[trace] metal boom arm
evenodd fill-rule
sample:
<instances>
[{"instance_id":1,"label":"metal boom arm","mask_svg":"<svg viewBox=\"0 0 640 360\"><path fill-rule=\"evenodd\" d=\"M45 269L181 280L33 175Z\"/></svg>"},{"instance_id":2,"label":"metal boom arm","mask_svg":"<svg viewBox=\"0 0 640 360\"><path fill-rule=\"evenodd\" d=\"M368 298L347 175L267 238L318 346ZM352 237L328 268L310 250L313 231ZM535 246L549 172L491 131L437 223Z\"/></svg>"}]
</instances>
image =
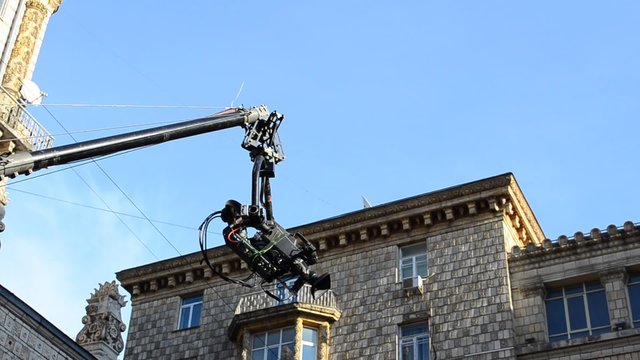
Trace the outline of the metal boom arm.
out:
<instances>
[{"instance_id":1,"label":"metal boom arm","mask_svg":"<svg viewBox=\"0 0 640 360\"><path fill-rule=\"evenodd\" d=\"M50 166L70 163L76 161L112 154L118 152L160 143L191 136L225 129L238 126L243 126L255 123L259 120L266 120L270 115L265 105L251 109L235 108L210 116L159 127L143 130L82 142L37 151L17 153L6 157L0 157L0 177L4 176L13 178L21 174L27 175L33 172Z\"/></svg>"}]
</instances>

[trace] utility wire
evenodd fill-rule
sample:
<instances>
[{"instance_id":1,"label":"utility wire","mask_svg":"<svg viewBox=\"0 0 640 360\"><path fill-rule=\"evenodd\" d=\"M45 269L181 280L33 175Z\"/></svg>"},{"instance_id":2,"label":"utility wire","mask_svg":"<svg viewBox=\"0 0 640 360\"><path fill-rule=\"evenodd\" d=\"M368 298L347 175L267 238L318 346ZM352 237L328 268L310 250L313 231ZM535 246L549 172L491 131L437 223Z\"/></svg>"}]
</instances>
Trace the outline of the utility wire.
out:
<instances>
[{"instance_id":1,"label":"utility wire","mask_svg":"<svg viewBox=\"0 0 640 360\"><path fill-rule=\"evenodd\" d=\"M156 122L136 124L118 126L102 128L92 129L78 130L65 133L49 134L51 136L68 136L71 134L76 134L97 132L108 131L130 128L141 127L146 127L160 125L173 124L177 121L163 121L161 122ZM38 136L24 136L26 137L22 137L6 138L2 141L17 140L29 140L38 138Z\"/></svg>"},{"instance_id":2,"label":"utility wire","mask_svg":"<svg viewBox=\"0 0 640 360\"><path fill-rule=\"evenodd\" d=\"M221 110L228 109L231 107L219 106L193 105L153 105L131 104L91 104L69 103L52 103L44 104L30 104L30 106L43 107L67 107L90 108L125 108L129 109L133 108L144 109L190 109Z\"/></svg>"},{"instance_id":3,"label":"utility wire","mask_svg":"<svg viewBox=\"0 0 640 360\"><path fill-rule=\"evenodd\" d=\"M155 253L149 248L145 242L140 239L130 227L124 221L121 216L114 212L113 213L118 219L145 248L151 253L154 258L159 261L159 259ZM76 170L72 168L73 171L98 198L109 210L113 211L106 201L100 196L97 193ZM61 126L63 130L68 131L64 126L54 115L47 107L43 107L55 121ZM106 172L99 164L95 159L90 159L104 174L108 176ZM122 191L119 186L118 187L110 176L109 178L118 188ZM77 142L73 135L70 136L74 142ZM145 214L145 218L150 222L150 221ZM129 197L127 198L131 201Z\"/></svg>"},{"instance_id":4,"label":"utility wire","mask_svg":"<svg viewBox=\"0 0 640 360\"><path fill-rule=\"evenodd\" d=\"M140 219L144 220L144 217L137 215L112 210L107 208L103 208L86 204L76 202L59 198L49 196L19 189L9 186L5 187L10 191L29 195L53 201L55 201L71 205L103 212L112 213L136 219ZM183 225L165 221L152 219L151 221L155 223L191 230L197 231L198 229L194 227ZM222 235L222 233L216 232L208 232L218 235Z\"/></svg>"},{"instance_id":5,"label":"utility wire","mask_svg":"<svg viewBox=\"0 0 640 360\"><path fill-rule=\"evenodd\" d=\"M133 201L115 182L97 162L95 159L89 160L94 163L110 180L119 190L152 226L171 246L181 257L184 257L176 247L171 242ZM76 174L98 197L109 210L109 211L113 213L150 253L159 261L158 257L151 250L133 231L122 219L119 214L111 209L103 198L99 196L96 192L82 177L74 168L75 166L68 167L64 170L71 168ZM235 310L220 294L205 277L205 281L211 290L222 302L230 311L234 312ZM46 105L41 105L49 114L66 132L76 143L77 141L51 112ZM263 343L268 351L277 357L277 353L266 344L266 338ZM190 266L194 271L195 269L192 264ZM222 107L224 110L226 107Z\"/></svg>"},{"instance_id":6,"label":"utility wire","mask_svg":"<svg viewBox=\"0 0 640 360\"><path fill-rule=\"evenodd\" d=\"M185 257L180 252L169 240L142 211L132 200L129 196L127 196L124 192L106 172L97 162L95 159L89 160L94 163L112 182L142 215L154 228L174 249L181 257ZM233 313L234 310L228 303L209 282L206 278L205 280L212 291ZM46 106L42 106L49 114L76 143L77 141L68 131L55 116ZM151 251L149 247L140 240L128 226L127 227L132 233L157 260L159 258ZM74 170L77 176L79 176L91 190L95 192L91 187L81 176L78 172ZM124 223L119 214L112 210L110 211ZM102 202L110 209L110 207L106 204L105 200L99 197ZM190 267L195 270L192 264Z\"/></svg>"},{"instance_id":7,"label":"utility wire","mask_svg":"<svg viewBox=\"0 0 640 360\"><path fill-rule=\"evenodd\" d=\"M55 170L51 170L47 172L36 175L31 175L27 177L17 180L11 182L11 185L19 184L20 183L56 173L68 170L91 163L93 161L97 161L106 159L126 154L127 153L140 150L148 146L146 146L140 148L127 150L122 152L116 153L98 158L93 158L88 160L80 161L72 165L59 169Z\"/></svg>"}]
</instances>

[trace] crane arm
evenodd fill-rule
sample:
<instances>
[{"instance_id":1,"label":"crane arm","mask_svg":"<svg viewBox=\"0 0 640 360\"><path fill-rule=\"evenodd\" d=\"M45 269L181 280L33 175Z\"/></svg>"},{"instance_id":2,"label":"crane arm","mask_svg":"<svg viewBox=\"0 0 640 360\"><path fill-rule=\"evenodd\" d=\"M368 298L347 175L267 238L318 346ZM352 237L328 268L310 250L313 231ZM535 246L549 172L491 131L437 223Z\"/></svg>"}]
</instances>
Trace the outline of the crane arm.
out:
<instances>
[{"instance_id":1,"label":"crane arm","mask_svg":"<svg viewBox=\"0 0 640 360\"><path fill-rule=\"evenodd\" d=\"M55 165L66 164L81 160L108 155L119 152L178 139L239 126L245 127L270 117L269 112L265 106L248 109L240 108L233 108L210 116L163 126L97 139L31 152L22 152L0 157L0 177L8 177L13 178L19 175L28 175L35 171Z\"/></svg>"}]
</instances>

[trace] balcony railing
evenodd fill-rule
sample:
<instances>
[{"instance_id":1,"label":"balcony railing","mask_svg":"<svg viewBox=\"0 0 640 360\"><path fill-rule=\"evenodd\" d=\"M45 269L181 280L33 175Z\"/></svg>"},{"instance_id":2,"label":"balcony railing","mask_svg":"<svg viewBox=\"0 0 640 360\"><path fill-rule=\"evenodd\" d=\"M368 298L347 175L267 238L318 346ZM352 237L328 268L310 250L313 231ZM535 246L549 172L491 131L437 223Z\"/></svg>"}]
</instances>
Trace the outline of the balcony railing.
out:
<instances>
[{"instance_id":1,"label":"balcony railing","mask_svg":"<svg viewBox=\"0 0 640 360\"><path fill-rule=\"evenodd\" d=\"M17 143L19 149L29 151L40 150L52 147L54 140L53 136L28 112L24 106L20 104L2 87L0 87L1 91L7 95L14 101L16 105L12 107L6 119L3 119L6 125L8 132L18 140Z\"/></svg>"},{"instance_id":2,"label":"balcony railing","mask_svg":"<svg viewBox=\"0 0 640 360\"><path fill-rule=\"evenodd\" d=\"M54 139L44 127L25 109L21 107L16 107L10 111L7 124L11 129L15 130L18 139L22 142L31 146L31 151L40 150L52 147L53 145Z\"/></svg>"},{"instance_id":3,"label":"balcony railing","mask_svg":"<svg viewBox=\"0 0 640 360\"><path fill-rule=\"evenodd\" d=\"M291 294L286 288L276 288L271 292L283 300L278 301L263 292L250 294L241 298L235 310L236 315L240 314L279 306L289 304L308 304L326 308L337 309L337 303L335 294L330 290L323 293L318 293L315 299L311 293L311 286L305 285L295 294Z\"/></svg>"}]
</instances>

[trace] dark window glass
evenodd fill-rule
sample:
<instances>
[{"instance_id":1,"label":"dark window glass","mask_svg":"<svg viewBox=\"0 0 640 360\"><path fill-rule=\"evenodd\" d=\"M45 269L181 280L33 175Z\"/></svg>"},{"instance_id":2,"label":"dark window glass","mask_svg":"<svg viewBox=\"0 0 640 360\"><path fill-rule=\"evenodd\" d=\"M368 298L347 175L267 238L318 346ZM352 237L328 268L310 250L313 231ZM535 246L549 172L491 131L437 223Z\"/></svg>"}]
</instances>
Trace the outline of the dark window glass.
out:
<instances>
[{"instance_id":1,"label":"dark window glass","mask_svg":"<svg viewBox=\"0 0 640 360\"><path fill-rule=\"evenodd\" d=\"M594 329L590 332L593 334L602 334L607 333L611 331L608 327L605 327Z\"/></svg>"},{"instance_id":2,"label":"dark window glass","mask_svg":"<svg viewBox=\"0 0 640 360\"><path fill-rule=\"evenodd\" d=\"M567 299L567 303L569 311L569 317L570 329L573 331L583 329L587 327L587 323L585 311L584 300L581 296Z\"/></svg>"},{"instance_id":3,"label":"dark window glass","mask_svg":"<svg viewBox=\"0 0 640 360\"><path fill-rule=\"evenodd\" d=\"M294 342L295 331L293 327L289 328L283 329L282 334L282 343Z\"/></svg>"},{"instance_id":4,"label":"dark window glass","mask_svg":"<svg viewBox=\"0 0 640 360\"><path fill-rule=\"evenodd\" d=\"M610 331L610 322L606 294L604 288L600 282L590 282L568 286L563 288L549 289L545 301L549 340L554 341L562 340L602 333Z\"/></svg>"},{"instance_id":5,"label":"dark window glass","mask_svg":"<svg viewBox=\"0 0 640 360\"><path fill-rule=\"evenodd\" d=\"M252 353L252 360L264 360L265 355L264 354L265 349L261 349L257 350L254 350Z\"/></svg>"},{"instance_id":6,"label":"dark window glass","mask_svg":"<svg viewBox=\"0 0 640 360\"><path fill-rule=\"evenodd\" d=\"M272 330L254 334L252 340L252 345L251 360L267 360L271 359L276 360L288 360L293 358L295 331L294 327L287 327L287 328Z\"/></svg>"},{"instance_id":7,"label":"dark window glass","mask_svg":"<svg viewBox=\"0 0 640 360\"><path fill-rule=\"evenodd\" d=\"M400 356L401 360L429 360L429 345L428 324L415 324L417 325L404 326L400 328Z\"/></svg>"},{"instance_id":8,"label":"dark window glass","mask_svg":"<svg viewBox=\"0 0 640 360\"><path fill-rule=\"evenodd\" d=\"M402 279L415 278L418 276L425 278L428 274L428 270L426 248L426 242L414 245L408 246L401 248L400 265Z\"/></svg>"},{"instance_id":9,"label":"dark window glass","mask_svg":"<svg viewBox=\"0 0 640 360\"><path fill-rule=\"evenodd\" d=\"M562 298L563 296L563 290L561 289L549 289L547 292L547 299L557 298L558 297Z\"/></svg>"},{"instance_id":10,"label":"dark window glass","mask_svg":"<svg viewBox=\"0 0 640 360\"><path fill-rule=\"evenodd\" d=\"M598 282L593 282L589 283L585 283L585 287L586 291L603 290L604 290L602 283Z\"/></svg>"},{"instance_id":11,"label":"dark window glass","mask_svg":"<svg viewBox=\"0 0 640 360\"><path fill-rule=\"evenodd\" d=\"M569 286L564 288L565 295L578 294L583 292L583 284L579 284L581 285Z\"/></svg>"},{"instance_id":12,"label":"dark window glass","mask_svg":"<svg viewBox=\"0 0 640 360\"><path fill-rule=\"evenodd\" d=\"M629 280L628 291L630 304L633 323L634 327L640 327L640 275L636 274L629 276Z\"/></svg>"},{"instance_id":13,"label":"dark window glass","mask_svg":"<svg viewBox=\"0 0 640 360\"><path fill-rule=\"evenodd\" d=\"M257 334L253 336L253 347L251 348L260 348L264 347L266 343L265 340L265 334L263 333L259 334Z\"/></svg>"},{"instance_id":14,"label":"dark window glass","mask_svg":"<svg viewBox=\"0 0 640 360\"><path fill-rule=\"evenodd\" d=\"M589 293L587 297L589 305L589 314L592 328L601 327L606 326L607 328L610 323L609 315L608 311L603 311L603 309L607 310L607 303L606 294L603 292L598 292L594 293Z\"/></svg>"},{"instance_id":15,"label":"dark window glass","mask_svg":"<svg viewBox=\"0 0 640 360\"><path fill-rule=\"evenodd\" d=\"M568 339L568 334L564 334L562 335L550 336L549 338L551 342L555 341L566 340Z\"/></svg>"},{"instance_id":16,"label":"dark window glass","mask_svg":"<svg viewBox=\"0 0 640 360\"><path fill-rule=\"evenodd\" d=\"M590 335L588 330L586 331L575 332L571 333L571 338L576 338L589 336Z\"/></svg>"},{"instance_id":17,"label":"dark window glass","mask_svg":"<svg viewBox=\"0 0 640 360\"><path fill-rule=\"evenodd\" d=\"M546 309L548 326L549 334L551 335L562 334L567 332L564 306L564 300L561 298L554 300L548 300L546 303Z\"/></svg>"},{"instance_id":18,"label":"dark window glass","mask_svg":"<svg viewBox=\"0 0 640 360\"><path fill-rule=\"evenodd\" d=\"M183 298L180 310L180 314L178 322L178 329L185 329L199 326L202 308L203 298L202 296L194 296L196 297Z\"/></svg>"},{"instance_id":19,"label":"dark window glass","mask_svg":"<svg viewBox=\"0 0 640 360\"><path fill-rule=\"evenodd\" d=\"M267 345L272 345L280 343L280 332L278 331L276 332L271 332L268 334L267 341Z\"/></svg>"},{"instance_id":20,"label":"dark window glass","mask_svg":"<svg viewBox=\"0 0 640 360\"><path fill-rule=\"evenodd\" d=\"M181 329L185 329L189 327L189 321L190 309L188 308L182 308L180 317L180 321L179 328Z\"/></svg>"}]
</instances>

